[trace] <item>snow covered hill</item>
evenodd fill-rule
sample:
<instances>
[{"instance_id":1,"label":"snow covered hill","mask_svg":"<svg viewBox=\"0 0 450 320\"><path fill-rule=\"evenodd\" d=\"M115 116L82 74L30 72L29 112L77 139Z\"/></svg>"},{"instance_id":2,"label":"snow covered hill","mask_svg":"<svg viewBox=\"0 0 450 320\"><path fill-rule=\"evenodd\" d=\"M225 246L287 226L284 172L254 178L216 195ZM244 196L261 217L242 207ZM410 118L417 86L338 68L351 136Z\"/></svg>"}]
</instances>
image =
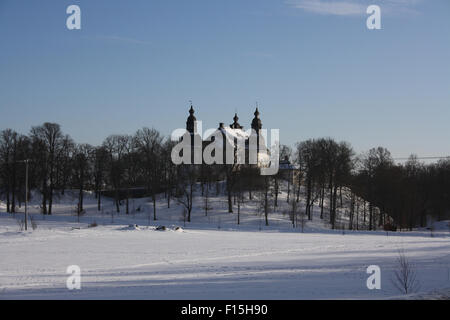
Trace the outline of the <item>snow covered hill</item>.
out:
<instances>
[{"instance_id":1,"label":"snow covered hill","mask_svg":"<svg viewBox=\"0 0 450 320\"><path fill-rule=\"evenodd\" d=\"M210 198L210 209L205 217L203 198L197 193L191 223L185 222L182 207L173 201L169 209L162 194L157 203L157 221L153 220L152 204L147 198L130 200L130 214L114 212L113 201L104 198L103 210L98 212L93 194L86 194L85 204L86 212L78 221L75 211L77 201L75 193L70 192L55 201L54 213L51 217L39 214L39 197L35 195L30 208L37 229L24 232L19 225L24 214L6 214L4 204L0 208L0 299L244 299L329 299L448 298L450 290L450 232L442 221L433 232L427 229L410 232L356 231L329 230L327 223L319 219L317 209L301 233L301 228L293 228L287 210L286 193L280 195L278 208L269 215L269 226L265 226L258 200L248 201L241 206L240 222L237 226L237 206L233 215L227 212L226 197L220 194ZM394 273L398 268L397 258L399 250L403 250L415 268L420 289L410 295L404 295L395 288L392 282ZM71 265L78 265L81 270L81 290L66 289L66 268ZM369 290L365 284L369 275L365 272L369 265L378 265L381 269L381 290ZM155 230L160 224L168 227L163 231Z\"/></svg>"}]
</instances>

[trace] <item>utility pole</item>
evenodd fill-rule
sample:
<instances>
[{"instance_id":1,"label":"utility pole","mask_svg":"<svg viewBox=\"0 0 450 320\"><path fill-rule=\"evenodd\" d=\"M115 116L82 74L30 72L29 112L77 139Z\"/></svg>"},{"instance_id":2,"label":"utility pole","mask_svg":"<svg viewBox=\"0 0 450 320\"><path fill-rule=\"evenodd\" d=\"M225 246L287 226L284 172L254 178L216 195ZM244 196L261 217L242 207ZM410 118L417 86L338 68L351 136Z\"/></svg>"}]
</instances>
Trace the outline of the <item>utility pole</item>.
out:
<instances>
[{"instance_id":1,"label":"utility pole","mask_svg":"<svg viewBox=\"0 0 450 320\"><path fill-rule=\"evenodd\" d=\"M26 168L26 180L25 184L26 184L25 189L26 193L25 191L25 230L27 230L28 213L27 209L28 205L28 166L29 160L27 159L25 160Z\"/></svg>"},{"instance_id":2,"label":"utility pole","mask_svg":"<svg viewBox=\"0 0 450 320\"><path fill-rule=\"evenodd\" d=\"M25 163L26 168L25 177L25 222L24 227L25 225L25 230L27 230L28 218L28 209L27 211L28 203L28 165L30 160L29 159L25 159L17 162Z\"/></svg>"}]
</instances>

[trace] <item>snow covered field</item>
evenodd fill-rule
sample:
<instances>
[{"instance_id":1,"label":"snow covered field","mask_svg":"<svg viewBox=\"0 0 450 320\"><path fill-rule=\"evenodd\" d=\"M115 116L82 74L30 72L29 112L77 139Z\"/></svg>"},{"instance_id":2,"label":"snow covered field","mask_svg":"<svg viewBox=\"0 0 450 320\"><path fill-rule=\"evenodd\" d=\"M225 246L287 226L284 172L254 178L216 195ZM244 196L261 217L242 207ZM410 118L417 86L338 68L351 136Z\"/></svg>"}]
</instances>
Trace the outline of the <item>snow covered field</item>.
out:
<instances>
[{"instance_id":1,"label":"snow covered field","mask_svg":"<svg viewBox=\"0 0 450 320\"><path fill-rule=\"evenodd\" d=\"M213 208L206 218L201 207L201 197L197 198L191 223L184 224L181 218L181 207L174 202L169 210L164 199L158 201L157 221L149 220L147 211L152 208L147 199L133 199L133 213L127 216L123 213L112 217L108 209L98 214L93 196L88 194L86 201L86 213L79 222L73 213L76 199L66 196L57 201L54 215L44 217L38 213L37 202L31 209L38 228L33 231L20 231L17 221L22 214L11 215L6 213L4 206L0 207L0 299L359 299L405 298L391 283L399 249L403 250L416 268L420 289L413 297L426 298L450 298L450 231L444 228L431 235L429 231L387 233L383 232L329 231L318 217L308 224L303 233L290 225L289 218L281 212L270 216L269 227L265 227L255 205L250 203L242 208L241 226L236 224L236 213L228 215L223 197L213 198L211 204ZM77 264L81 269L81 290L67 290L66 285L66 267ZM370 265L378 265L381 269L382 290L369 290L366 286L367 275L366 268ZM155 231L157 224L169 227L166 231ZM112 201L105 200L105 208L112 208ZM170 226L182 226L184 230L174 231ZM129 228L128 224L138 224L139 228ZM87 227L95 221L98 227ZM142 205L141 213L134 210Z\"/></svg>"}]
</instances>

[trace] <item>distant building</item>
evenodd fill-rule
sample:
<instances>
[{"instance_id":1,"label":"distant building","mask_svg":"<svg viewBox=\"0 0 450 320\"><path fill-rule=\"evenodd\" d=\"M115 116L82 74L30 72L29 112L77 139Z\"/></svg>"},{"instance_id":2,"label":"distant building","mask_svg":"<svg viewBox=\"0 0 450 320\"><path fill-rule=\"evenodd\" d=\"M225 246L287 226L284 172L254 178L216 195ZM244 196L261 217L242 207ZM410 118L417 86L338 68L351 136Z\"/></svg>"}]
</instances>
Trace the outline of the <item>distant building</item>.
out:
<instances>
[{"instance_id":1,"label":"distant building","mask_svg":"<svg viewBox=\"0 0 450 320\"><path fill-rule=\"evenodd\" d=\"M245 128L238 123L239 118L236 112L233 118L233 122L228 126L221 122L215 133L219 133L223 142L222 148L223 152L223 163L226 163L226 154L228 148L233 148L234 161L238 163L238 145L243 146L245 151L245 164L250 164L251 156L256 157L255 164L259 167L264 166L269 164L269 151L266 146L264 138L261 133L262 123L259 117L260 114L258 108L256 108L253 119L251 123L251 132L243 130ZM202 140L197 130L197 120L194 115L195 111L191 104L186 124L186 130L191 134L191 144L192 148L191 157L192 163L194 163L194 152L201 152L202 154L206 147L216 140L216 135L208 136ZM193 143L196 139L202 143ZM197 150L194 148L201 148L201 150Z\"/></svg>"},{"instance_id":2,"label":"distant building","mask_svg":"<svg viewBox=\"0 0 450 320\"><path fill-rule=\"evenodd\" d=\"M292 164L289 159L287 155L284 159L280 160L279 165L279 176L283 179L290 182L292 184L298 183L298 180L300 176L300 172L298 168L293 164Z\"/></svg>"}]
</instances>

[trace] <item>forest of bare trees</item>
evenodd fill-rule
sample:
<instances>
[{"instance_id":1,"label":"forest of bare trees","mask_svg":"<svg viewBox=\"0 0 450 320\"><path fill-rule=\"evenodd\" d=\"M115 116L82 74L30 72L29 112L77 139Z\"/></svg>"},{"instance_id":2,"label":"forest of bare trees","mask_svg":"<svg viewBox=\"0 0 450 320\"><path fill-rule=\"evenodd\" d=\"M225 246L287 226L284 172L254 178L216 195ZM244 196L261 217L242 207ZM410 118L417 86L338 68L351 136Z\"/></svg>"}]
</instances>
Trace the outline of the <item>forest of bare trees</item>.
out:
<instances>
[{"instance_id":1,"label":"forest of bare trees","mask_svg":"<svg viewBox=\"0 0 450 320\"><path fill-rule=\"evenodd\" d=\"M201 187L201 194L205 199L205 216L209 209L208 201L214 185L218 194L218 180L224 180L228 206L228 211L238 213L238 224L241 205L245 198L252 200L258 193L266 225L270 211L278 206L281 181L287 180L287 194L293 225L298 214L311 221L314 207L320 212L320 218L328 222L332 229L408 229L426 225L429 218L436 220L448 219L450 212L450 160L444 160L431 164L420 163L413 155L405 164L396 164L387 148L377 147L357 156L348 142L337 142L331 138L311 139L297 143L293 150L287 146L281 146L280 159L289 158L295 165L295 173L288 177L280 172L275 176L262 177L252 168L234 165L196 165L187 169L173 164L170 155L174 143L154 129L142 128L133 135L109 135L100 146L76 143L54 123L46 123L31 129L27 136L8 129L0 131L0 197L5 201L7 212L14 213L25 202L25 172L23 160L29 159L29 188L41 194L41 214L52 215L53 198L69 189L78 191L77 214L83 214L83 191L92 191L96 195L99 212L102 207L102 197L107 196L113 198L116 212L130 213L129 199L138 196L148 196L152 203L152 216L155 221L158 217L156 203L158 194L164 194L169 208L173 199L181 204L186 213L187 221L191 220L193 196L196 187Z\"/></svg>"},{"instance_id":2,"label":"forest of bare trees","mask_svg":"<svg viewBox=\"0 0 450 320\"><path fill-rule=\"evenodd\" d=\"M434 220L448 219L450 214L450 160L444 160L431 164L425 164L418 161L417 157L413 155L403 164L396 164L388 150L382 147L374 148L363 154L355 155L350 145L345 142L337 143L331 138L324 139L308 140L297 144L296 157L300 170L304 176L303 183L306 194L306 214L310 220L310 208L316 201L319 205L322 219L325 209L325 197L328 196L328 203L329 221L332 228L336 228L337 214L337 207L344 207L343 202L347 202L346 210L348 218L348 229L357 229L362 225L366 226L369 231L382 228L392 230L426 226L428 217Z\"/></svg>"}]
</instances>

